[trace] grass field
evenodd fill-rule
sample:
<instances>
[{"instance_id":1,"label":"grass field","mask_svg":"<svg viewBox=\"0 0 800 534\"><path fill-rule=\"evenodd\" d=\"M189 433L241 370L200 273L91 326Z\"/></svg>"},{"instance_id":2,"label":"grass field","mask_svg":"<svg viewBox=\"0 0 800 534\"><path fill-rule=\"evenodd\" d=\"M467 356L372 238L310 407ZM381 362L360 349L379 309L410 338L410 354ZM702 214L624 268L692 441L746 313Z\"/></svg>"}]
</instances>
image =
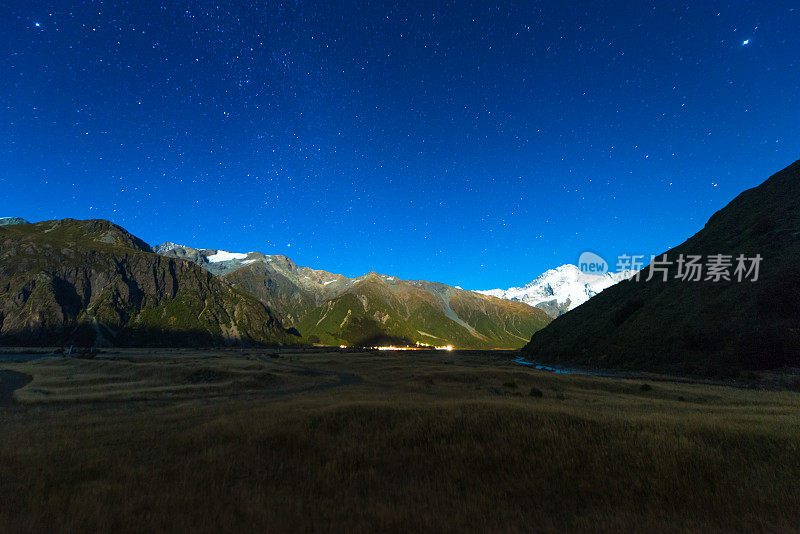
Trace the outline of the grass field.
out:
<instances>
[{"instance_id":1,"label":"grass field","mask_svg":"<svg viewBox=\"0 0 800 534\"><path fill-rule=\"evenodd\" d=\"M680 381L628 379L546 373L511 363L512 352L367 353L256 351L131 351L91 360L43 358L19 363L0 359L0 371L22 373L32 378L0 406L0 532L301 531L394 532L530 531L641 532L708 531L797 531L800 526L800 394L787 391L762 391Z\"/></svg>"}]
</instances>

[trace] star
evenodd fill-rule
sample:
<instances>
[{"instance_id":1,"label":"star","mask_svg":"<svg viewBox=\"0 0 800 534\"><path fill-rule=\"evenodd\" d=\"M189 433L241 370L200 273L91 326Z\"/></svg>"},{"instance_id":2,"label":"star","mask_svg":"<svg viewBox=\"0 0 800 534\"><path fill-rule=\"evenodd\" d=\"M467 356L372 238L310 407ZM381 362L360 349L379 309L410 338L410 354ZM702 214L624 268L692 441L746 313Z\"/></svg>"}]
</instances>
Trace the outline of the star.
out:
<instances>
[{"instance_id":1,"label":"star","mask_svg":"<svg viewBox=\"0 0 800 534\"><path fill-rule=\"evenodd\" d=\"M39 28L41 27L41 23L39 22L34 22L34 27Z\"/></svg>"},{"instance_id":2,"label":"star","mask_svg":"<svg viewBox=\"0 0 800 534\"><path fill-rule=\"evenodd\" d=\"M747 39L742 42L742 46L746 46L749 45L750 41L751 40Z\"/></svg>"}]
</instances>

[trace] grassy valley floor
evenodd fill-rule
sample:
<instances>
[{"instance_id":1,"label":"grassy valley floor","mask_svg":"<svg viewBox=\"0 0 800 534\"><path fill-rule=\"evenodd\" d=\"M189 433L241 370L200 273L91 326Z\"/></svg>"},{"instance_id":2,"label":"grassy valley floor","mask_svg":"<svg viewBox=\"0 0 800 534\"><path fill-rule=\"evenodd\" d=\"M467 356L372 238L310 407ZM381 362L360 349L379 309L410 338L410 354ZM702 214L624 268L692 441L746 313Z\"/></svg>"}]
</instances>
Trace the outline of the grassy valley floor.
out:
<instances>
[{"instance_id":1,"label":"grassy valley floor","mask_svg":"<svg viewBox=\"0 0 800 534\"><path fill-rule=\"evenodd\" d=\"M510 362L516 352L406 352L130 350L85 360L29 355L0 358L0 532L125 532L330 531L366 532L561 531L793 531L800 524L800 394L788 391L763 391L687 382L552 374Z\"/></svg>"}]
</instances>

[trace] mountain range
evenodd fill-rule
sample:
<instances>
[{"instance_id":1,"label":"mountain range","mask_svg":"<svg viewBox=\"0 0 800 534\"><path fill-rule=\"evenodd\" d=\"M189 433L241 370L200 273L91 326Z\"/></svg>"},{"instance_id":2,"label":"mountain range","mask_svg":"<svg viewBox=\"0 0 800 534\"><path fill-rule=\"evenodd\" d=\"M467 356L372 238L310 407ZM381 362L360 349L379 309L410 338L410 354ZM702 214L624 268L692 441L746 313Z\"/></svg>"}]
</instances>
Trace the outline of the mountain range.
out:
<instances>
[{"instance_id":1,"label":"mountain range","mask_svg":"<svg viewBox=\"0 0 800 534\"><path fill-rule=\"evenodd\" d=\"M566 264L547 271L525 286L506 289L476 290L475 292L496 297L525 303L543 310L552 317L557 317L577 307L605 289L633 275L632 271L612 272L601 274L591 274L582 272L577 265Z\"/></svg>"},{"instance_id":2,"label":"mountain range","mask_svg":"<svg viewBox=\"0 0 800 534\"><path fill-rule=\"evenodd\" d=\"M285 256L196 249L169 243L153 248L115 224L102 220L55 220L31 224L16 218L5 218L6 224L0 224L0 343L4 345L95 345L138 346L296 343L367 346L391 344L413 344L467 348L520 348L551 319L542 310L520 303L458 289L435 282L404 280L374 272L355 278L299 266Z\"/></svg>"},{"instance_id":3,"label":"mountain range","mask_svg":"<svg viewBox=\"0 0 800 534\"><path fill-rule=\"evenodd\" d=\"M613 285L582 305L557 318L547 327L536 333L524 350L530 358L543 363L727 376L750 370L800 367L800 165L800 160L772 176L759 186L742 193L710 218L705 227L682 244L659 256L660 263L647 266L638 277ZM685 262L691 256L699 256L702 269L699 281L690 274ZM715 262L720 265L728 264L725 277L718 277L712 267ZM736 272L740 255L747 271Z\"/></svg>"},{"instance_id":4,"label":"mountain range","mask_svg":"<svg viewBox=\"0 0 800 534\"><path fill-rule=\"evenodd\" d=\"M464 290L434 282L406 280L373 272L354 278L296 265L291 259L281 255L266 255L258 252L234 253L217 249L197 249L168 242L153 249L156 253L172 258L188 260L219 276L234 287L259 299L304 341L329 345L358 345L415 344L469 348L519 348L529 340L532 333L546 325L551 320L543 311L524 304Z\"/></svg>"},{"instance_id":5,"label":"mountain range","mask_svg":"<svg viewBox=\"0 0 800 534\"><path fill-rule=\"evenodd\" d=\"M625 275L585 275L573 264L550 270L523 288L472 292L434 282L402 279L372 272L355 278L300 266L285 256L191 248L169 242L154 248L109 221L64 219L30 224L20 218L0 218L0 340L1 344L188 345L297 343L335 345L418 344L464 348L520 348L536 363L726 376L750 370L800 366L800 160L736 198L712 216L702 230L632 278ZM704 259L702 276L688 278L682 258ZM736 258L753 260L748 272L754 279L737 280ZM713 259L727 264L723 277L711 275Z\"/></svg>"}]
</instances>

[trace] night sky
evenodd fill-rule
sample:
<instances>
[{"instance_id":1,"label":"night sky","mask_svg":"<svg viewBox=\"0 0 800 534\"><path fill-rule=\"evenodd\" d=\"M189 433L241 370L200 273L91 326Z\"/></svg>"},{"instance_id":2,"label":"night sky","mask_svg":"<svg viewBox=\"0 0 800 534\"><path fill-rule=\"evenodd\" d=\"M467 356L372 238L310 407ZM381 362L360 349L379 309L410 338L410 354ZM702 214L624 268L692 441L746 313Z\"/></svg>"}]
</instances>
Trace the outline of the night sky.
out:
<instances>
[{"instance_id":1,"label":"night sky","mask_svg":"<svg viewBox=\"0 0 800 534\"><path fill-rule=\"evenodd\" d=\"M0 10L0 214L35 221L65 217L110 219L153 245L168 240L192 246L288 255L299 264L355 276L373 270L405 278L434 280L471 289L522 285L550 267L576 262L582 250L596 251L614 264L617 254L657 254L700 230L709 216L746 188L753 187L800 156L800 2L506 2L420 2L416 5L352 2L171 1L59 2L5 0Z\"/></svg>"}]
</instances>

